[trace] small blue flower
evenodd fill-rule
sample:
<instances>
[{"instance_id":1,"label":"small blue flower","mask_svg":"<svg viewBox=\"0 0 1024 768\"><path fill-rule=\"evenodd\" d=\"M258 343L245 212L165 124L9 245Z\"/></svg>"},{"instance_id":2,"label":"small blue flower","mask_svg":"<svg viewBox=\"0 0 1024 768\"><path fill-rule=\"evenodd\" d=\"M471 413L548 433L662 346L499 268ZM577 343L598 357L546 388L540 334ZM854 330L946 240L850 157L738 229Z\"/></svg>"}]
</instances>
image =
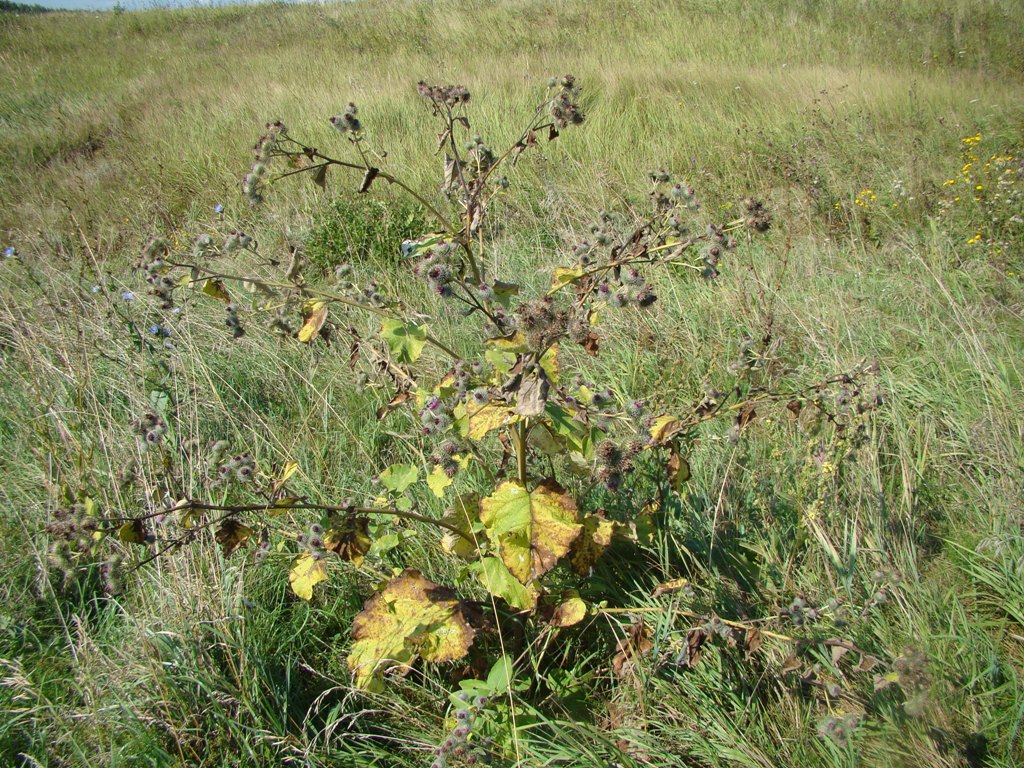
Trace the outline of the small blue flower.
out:
<instances>
[{"instance_id":1,"label":"small blue flower","mask_svg":"<svg viewBox=\"0 0 1024 768\"><path fill-rule=\"evenodd\" d=\"M100 290L101 290L99 285L95 285L91 287L91 292L95 294L100 292Z\"/></svg>"},{"instance_id":2,"label":"small blue flower","mask_svg":"<svg viewBox=\"0 0 1024 768\"><path fill-rule=\"evenodd\" d=\"M153 335L158 335L161 333L161 329L159 325L154 324L149 327L149 332Z\"/></svg>"},{"instance_id":3,"label":"small blue flower","mask_svg":"<svg viewBox=\"0 0 1024 768\"><path fill-rule=\"evenodd\" d=\"M4 250L3 254L5 258L11 258L17 255L16 249L12 246L7 246Z\"/></svg>"},{"instance_id":4,"label":"small blue flower","mask_svg":"<svg viewBox=\"0 0 1024 768\"><path fill-rule=\"evenodd\" d=\"M220 214L223 212L224 208L222 204L219 203L214 206L214 209L213 209L215 213Z\"/></svg>"},{"instance_id":5,"label":"small blue flower","mask_svg":"<svg viewBox=\"0 0 1024 768\"><path fill-rule=\"evenodd\" d=\"M129 291L125 291L121 293L121 298L126 301L132 301L135 297L133 292Z\"/></svg>"}]
</instances>

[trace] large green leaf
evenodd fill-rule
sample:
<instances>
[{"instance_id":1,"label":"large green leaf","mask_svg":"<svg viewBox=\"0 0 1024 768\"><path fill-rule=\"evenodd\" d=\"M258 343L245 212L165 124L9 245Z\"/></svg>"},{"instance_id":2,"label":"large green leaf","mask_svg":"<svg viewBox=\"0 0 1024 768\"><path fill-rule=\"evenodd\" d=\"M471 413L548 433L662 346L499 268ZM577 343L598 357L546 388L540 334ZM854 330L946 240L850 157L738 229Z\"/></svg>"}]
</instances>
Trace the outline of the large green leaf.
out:
<instances>
[{"instance_id":1,"label":"large green leaf","mask_svg":"<svg viewBox=\"0 0 1024 768\"><path fill-rule=\"evenodd\" d=\"M391 666L411 664L417 655L428 661L437 662L454 660L465 656L474 639L475 631L464 614L462 605L455 593L428 580L414 569L407 569L368 601L353 622L353 643L347 664L353 673L355 687L376 692L383 688L381 676Z\"/></svg>"},{"instance_id":2,"label":"large green leaf","mask_svg":"<svg viewBox=\"0 0 1024 768\"><path fill-rule=\"evenodd\" d=\"M554 481L546 481L530 491L515 481L506 481L497 487L492 495L481 502L480 517L493 544L498 548L501 559L520 583L525 584L549 571L569 550L582 528L577 521L577 508L571 497Z\"/></svg>"},{"instance_id":3,"label":"large green leaf","mask_svg":"<svg viewBox=\"0 0 1024 768\"><path fill-rule=\"evenodd\" d=\"M419 470L415 465L398 464L394 464L385 469L380 475L381 484L388 489L397 493L402 493L412 485L418 478Z\"/></svg>"},{"instance_id":4,"label":"large green leaf","mask_svg":"<svg viewBox=\"0 0 1024 768\"><path fill-rule=\"evenodd\" d=\"M382 322L381 337L386 343L397 362L405 364L415 362L421 354L427 339L427 330L426 326L413 323L406 323L393 319L386 319Z\"/></svg>"},{"instance_id":5,"label":"large green leaf","mask_svg":"<svg viewBox=\"0 0 1024 768\"><path fill-rule=\"evenodd\" d=\"M502 598L511 606L526 611L531 611L535 609L538 597L538 591L534 585L524 585L514 577L503 562L499 558L487 556L481 559L478 563L474 563L472 569L476 571L478 580L492 595Z\"/></svg>"}]
</instances>

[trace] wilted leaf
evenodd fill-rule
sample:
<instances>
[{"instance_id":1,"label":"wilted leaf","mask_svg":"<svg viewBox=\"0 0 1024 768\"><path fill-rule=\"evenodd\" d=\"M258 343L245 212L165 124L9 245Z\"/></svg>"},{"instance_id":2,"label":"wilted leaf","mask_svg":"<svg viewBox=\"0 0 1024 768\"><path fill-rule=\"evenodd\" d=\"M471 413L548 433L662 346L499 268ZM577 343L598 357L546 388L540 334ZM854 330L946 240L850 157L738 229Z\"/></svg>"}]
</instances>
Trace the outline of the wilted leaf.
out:
<instances>
[{"instance_id":1,"label":"wilted leaf","mask_svg":"<svg viewBox=\"0 0 1024 768\"><path fill-rule=\"evenodd\" d=\"M549 623L553 626L562 628L572 626L582 621L587 615L587 605L580 597L578 591L572 590L562 594L559 604L554 609Z\"/></svg>"},{"instance_id":2,"label":"wilted leaf","mask_svg":"<svg viewBox=\"0 0 1024 768\"><path fill-rule=\"evenodd\" d=\"M578 279L584 274L582 267L569 268L561 267L555 269L551 287L548 292L550 294L554 293Z\"/></svg>"},{"instance_id":3,"label":"wilted leaf","mask_svg":"<svg viewBox=\"0 0 1024 768\"><path fill-rule=\"evenodd\" d=\"M668 415L665 415L655 418L649 430L653 442L657 445L663 445L672 437L683 428L682 423L675 417Z\"/></svg>"},{"instance_id":4,"label":"wilted leaf","mask_svg":"<svg viewBox=\"0 0 1024 768\"><path fill-rule=\"evenodd\" d=\"M321 558L315 557L307 552L298 555L292 562L289 573L289 583L294 593L300 598L307 601L311 600L314 586L327 579L326 565Z\"/></svg>"},{"instance_id":5,"label":"wilted leaf","mask_svg":"<svg viewBox=\"0 0 1024 768\"><path fill-rule=\"evenodd\" d=\"M324 550L335 552L342 560L350 561L357 567L361 566L365 556L372 544L369 532L369 524L367 518L360 516L349 516L333 520L323 537Z\"/></svg>"},{"instance_id":6,"label":"wilted leaf","mask_svg":"<svg viewBox=\"0 0 1024 768\"><path fill-rule=\"evenodd\" d=\"M362 180L359 188L357 191L361 194L368 192L373 182L379 173L379 169L374 167L369 167L366 171Z\"/></svg>"},{"instance_id":7,"label":"wilted leaf","mask_svg":"<svg viewBox=\"0 0 1024 768\"><path fill-rule=\"evenodd\" d=\"M876 692L884 689L891 685L899 682L899 675L895 672L889 672L883 675L875 675L874 680L874 689Z\"/></svg>"},{"instance_id":8,"label":"wilted leaf","mask_svg":"<svg viewBox=\"0 0 1024 768\"><path fill-rule=\"evenodd\" d=\"M415 570L409 568L368 601L353 621L353 643L348 661L349 669L353 672L355 687L377 692L382 689L381 674L394 665L410 665L417 655L428 661L437 662L454 660L465 656L474 639L475 631L470 625L454 592L429 581Z\"/></svg>"},{"instance_id":9,"label":"wilted leaf","mask_svg":"<svg viewBox=\"0 0 1024 768\"><path fill-rule=\"evenodd\" d=\"M495 296L495 301L505 307L508 308L511 297L519 294L520 287L516 284L500 281L496 281L492 286Z\"/></svg>"},{"instance_id":10,"label":"wilted leaf","mask_svg":"<svg viewBox=\"0 0 1024 768\"><path fill-rule=\"evenodd\" d=\"M295 474L299 467L298 463L294 461L288 461L285 465L278 476L274 479L271 485L270 492L271 496L276 495L284 486L291 477Z\"/></svg>"},{"instance_id":11,"label":"wilted leaf","mask_svg":"<svg viewBox=\"0 0 1024 768\"><path fill-rule=\"evenodd\" d=\"M574 571L579 575L586 576L611 542L618 524L607 520L600 514L584 516L582 520L582 529L580 534L572 544L570 559L570 563Z\"/></svg>"},{"instance_id":12,"label":"wilted leaf","mask_svg":"<svg viewBox=\"0 0 1024 768\"><path fill-rule=\"evenodd\" d=\"M472 532L474 528L479 525L479 497L472 493L466 493L457 498L452 508L448 509L441 521L463 532L465 536L459 535L447 530L442 538L442 547L448 552L466 560L475 560L478 556L478 549L473 540Z\"/></svg>"},{"instance_id":13,"label":"wilted leaf","mask_svg":"<svg viewBox=\"0 0 1024 768\"><path fill-rule=\"evenodd\" d=\"M789 655L783 662L781 669L782 675L797 671L802 668L802 661L795 655Z\"/></svg>"},{"instance_id":14,"label":"wilted leaf","mask_svg":"<svg viewBox=\"0 0 1024 768\"><path fill-rule=\"evenodd\" d=\"M300 342L305 343L310 343L318 335L326 320L328 312L328 306L325 301L317 300L311 300L306 302L303 308L303 324L299 330L297 337Z\"/></svg>"},{"instance_id":15,"label":"wilted leaf","mask_svg":"<svg viewBox=\"0 0 1024 768\"><path fill-rule=\"evenodd\" d=\"M319 166L312 176L312 182L322 190L326 189L326 179L328 167L326 163Z\"/></svg>"},{"instance_id":16,"label":"wilted leaf","mask_svg":"<svg viewBox=\"0 0 1024 768\"><path fill-rule=\"evenodd\" d=\"M231 298L223 282L217 279L206 279L201 289L202 293L224 303L231 304Z\"/></svg>"},{"instance_id":17,"label":"wilted leaf","mask_svg":"<svg viewBox=\"0 0 1024 768\"><path fill-rule=\"evenodd\" d=\"M124 543L143 545L147 543L147 534L143 522L139 518L125 523L118 529L117 538Z\"/></svg>"},{"instance_id":18,"label":"wilted leaf","mask_svg":"<svg viewBox=\"0 0 1024 768\"><path fill-rule=\"evenodd\" d=\"M659 597L666 594L670 594L687 589L691 586L689 582L686 578L677 578L658 584L652 594L652 597Z\"/></svg>"},{"instance_id":19,"label":"wilted leaf","mask_svg":"<svg viewBox=\"0 0 1024 768\"><path fill-rule=\"evenodd\" d=\"M830 646L831 657L833 665L838 665L840 660L850 651L849 647L839 644L841 642L834 638L826 643Z\"/></svg>"},{"instance_id":20,"label":"wilted leaf","mask_svg":"<svg viewBox=\"0 0 1024 768\"><path fill-rule=\"evenodd\" d=\"M393 319L385 319L382 323L380 334L397 362L404 364L415 362L420 356L426 343L427 335L427 330L426 326L410 323L406 323Z\"/></svg>"},{"instance_id":21,"label":"wilted leaf","mask_svg":"<svg viewBox=\"0 0 1024 768\"><path fill-rule=\"evenodd\" d=\"M636 659L652 650L654 646L651 639L652 631L642 619L637 619L635 623L630 626L625 637L619 640L617 644L617 652L613 658L612 665L615 675L621 675L626 668L634 663Z\"/></svg>"},{"instance_id":22,"label":"wilted leaf","mask_svg":"<svg viewBox=\"0 0 1024 768\"><path fill-rule=\"evenodd\" d=\"M531 611L535 609L538 596L537 588L532 584L524 585L514 577L503 562L498 557L483 557L478 564L474 564L478 580L490 594L503 599L512 607L525 611Z\"/></svg>"},{"instance_id":23,"label":"wilted leaf","mask_svg":"<svg viewBox=\"0 0 1024 768\"><path fill-rule=\"evenodd\" d=\"M747 405L737 416L735 422L737 426L741 429L745 428L748 424L756 418L756 411L753 405Z\"/></svg>"},{"instance_id":24,"label":"wilted leaf","mask_svg":"<svg viewBox=\"0 0 1024 768\"><path fill-rule=\"evenodd\" d=\"M220 546L225 557L229 556L245 543L253 534L253 529L240 523L233 518L227 518L221 524L215 534L215 539Z\"/></svg>"},{"instance_id":25,"label":"wilted leaf","mask_svg":"<svg viewBox=\"0 0 1024 768\"><path fill-rule=\"evenodd\" d=\"M707 639L707 634L701 629L693 629L688 633L685 645L675 659L675 664L680 667L686 669L692 669L699 661L702 655L703 648Z\"/></svg>"},{"instance_id":26,"label":"wilted leaf","mask_svg":"<svg viewBox=\"0 0 1024 768\"><path fill-rule=\"evenodd\" d=\"M442 467L439 465L434 467L433 471L427 477L427 485L437 498L443 498L446 488L453 484L453 480L445 472Z\"/></svg>"},{"instance_id":27,"label":"wilted leaf","mask_svg":"<svg viewBox=\"0 0 1024 768\"><path fill-rule=\"evenodd\" d=\"M378 420L383 419L386 415L400 406L404 402L409 400L413 397L408 390L400 390L387 404L378 409L376 415Z\"/></svg>"},{"instance_id":28,"label":"wilted leaf","mask_svg":"<svg viewBox=\"0 0 1024 768\"><path fill-rule=\"evenodd\" d=\"M744 647L747 658L759 650L763 643L763 635L759 629L749 627L746 631L744 641Z\"/></svg>"},{"instance_id":29,"label":"wilted leaf","mask_svg":"<svg viewBox=\"0 0 1024 768\"><path fill-rule=\"evenodd\" d=\"M863 654L858 663L854 668L854 671L859 672L869 672L878 666L882 663L878 658L868 654Z\"/></svg>"},{"instance_id":30,"label":"wilted leaf","mask_svg":"<svg viewBox=\"0 0 1024 768\"><path fill-rule=\"evenodd\" d=\"M536 374L524 376L518 390L516 400L515 413L523 417L531 417L536 416L544 412L547 396L550 386L546 375L541 368Z\"/></svg>"},{"instance_id":31,"label":"wilted leaf","mask_svg":"<svg viewBox=\"0 0 1024 768\"><path fill-rule=\"evenodd\" d=\"M412 485L418 478L419 470L416 466L403 464L396 464L388 467L380 474L380 481L383 486L396 493L402 493Z\"/></svg>"},{"instance_id":32,"label":"wilted leaf","mask_svg":"<svg viewBox=\"0 0 1024 768\"><path fill-rule=\"evenodd\" d=\"M554 481L546 481L531 491L513 481L506 481L499 485L493 494L481 501L480 519L484 523L489 538L498 549L502 560L517 579L524 584L550 570L566 553L583 528L577 521L577 508L571 497Z\"/></svg>"},{"instance_id":33,"label":"wilted leaf","mask_svg":"<svg viewBox=\"0 0 1024 768\"><path fill-rule=\"evenodd\" d=\"M669 481L674 490L679 491L684 484L690 479L691 475L690 467L688 461L674 450L672 450L667 468Z\"/></svg>"}]
</instances>

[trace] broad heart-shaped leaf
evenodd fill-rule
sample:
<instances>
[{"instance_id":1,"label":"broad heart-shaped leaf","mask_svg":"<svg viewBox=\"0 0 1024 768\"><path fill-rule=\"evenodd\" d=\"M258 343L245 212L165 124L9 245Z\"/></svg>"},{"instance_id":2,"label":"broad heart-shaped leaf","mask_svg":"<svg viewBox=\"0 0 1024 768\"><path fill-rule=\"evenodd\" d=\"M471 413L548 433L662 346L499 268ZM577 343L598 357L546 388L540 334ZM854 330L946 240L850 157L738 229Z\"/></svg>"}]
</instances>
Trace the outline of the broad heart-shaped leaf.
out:
<instances>
[{"instance_id":1,"label":"broad heart-shaped leaf","mask_svg":"<svg viewBox=\"0 0 1024 768\"><path fill-rule=\"evenodd\" d=\"M533 611L536 607L538 596L537 588L533 584L523 585L514 577L503 562L496 557L488 556L471 565L471 569L476 571L478 581L493 595L504 599L510 606L525 611Z\"/></svg>"},{"instance_id":2,"label":"broad heart-shaped leaf","mask_svg":"<svg viewBox=\"0 0 1024 768\"><path fill-rule=\"evenodd\" d=\"M421 354L426 343L427 335L427 330L426 326L410 323L405 323L395 319L385 319L382 323L380 335L387 345L397 362L404 364L415 362Z\"/></svg>"},{"instance_id":3,"label":"broad heart-shaped leaf","mask_svg":"<svg viewBox=\"0 0 1024 768\"><path fill-rule=\"evenodd\" d=\"M510 571L521 583L525 584L549 571L568 550L582 529L577 520L577 509L573 500L556 482L548 480L529 491L517 482L507 481L500 484L492 495L481 501L480 519L484 523L489 538L499 550L500 557Z\"/></svg>"},{"instance_id":4,"label":"broad heart-shaped leaf","mask_svg":"<svg viewBox=\"0 0 1024 768\"><path fill-rule=\"evenodd\" d=\"M326 567L322 558L314 556L307 552L298 555L292 562L289 573L289 583L294 593L302 599L308 601L312 599L313 587L317 584L327 579Z\"/></svg>"},{"instance_id":5,"label":"broad heart-shaped leaf","mask_svg":"<svg viewBox=\"0 0 1024 768\"><path fill-rule=\"evenodd\" d=\"M324 535L323 540L324 549L335 553L343 560L351 561L357 568L361 565L373 542L369 534L369 524L367 518L360 516L351 516L333 520Z\"/></svg>"},{"instance_id":6,"label":"broad heart-shaped leaf","mask_svg":"<svg viewBox=\"0 0 1024 768\"><path fill-rule=\"evenodd\" d=\"M414 569L407 569L368 601L353 621L353 643L348 660L348 665L353 674L355 686L368 691L380 691L383 687L380 675L392 665L409 665L419 654L425 661L438 662L454 660L465 656L474 639L475 631L469 622L455 593L428 580Z\"/></svg>"},{"instance_id":7,"label":"broad heart-shaped leaf","mask_svg":"<svg viewBox=\"0 0 1024 768\"><path fill-rule=\"evenodd\" d=\"M398 493L402 493L412 485L417 479L419 474L419 470L415 465L398 464L387 467L380 475L380 480L382 485L392 491Z\"/></svg>"},{"instance_id":8,"label":"broad heart-shaped leaf","mask_svg":"<svg viewBox=\"0 0 1024 768\"><path fill-rule=\"evenodd\" d=\"M302 343L311 343L320 331L326 320L328 312L328 306L326 302L321 300L308 300L303 307L303 324L298 332L297 339Z\"/></svg>"}]
</instances>

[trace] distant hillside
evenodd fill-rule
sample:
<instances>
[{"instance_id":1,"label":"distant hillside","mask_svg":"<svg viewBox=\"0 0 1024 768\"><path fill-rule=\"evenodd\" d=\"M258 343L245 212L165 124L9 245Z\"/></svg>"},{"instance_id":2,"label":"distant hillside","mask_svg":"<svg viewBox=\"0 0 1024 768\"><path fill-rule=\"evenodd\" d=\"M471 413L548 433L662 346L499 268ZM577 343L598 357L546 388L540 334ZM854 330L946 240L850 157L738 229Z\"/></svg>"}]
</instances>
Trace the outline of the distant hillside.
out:
<instances>
[{"instance_id":1,"label":"distant hillside","mask_svg":"<svg viewBox=\"0 0 1024 768\"><path fill-rule=\"evenodd\" d=\"M53 10L37 5L30 5L11 2L8 0L0 0L0 13L47 13Z\"/></svg>"}]
</instances>

